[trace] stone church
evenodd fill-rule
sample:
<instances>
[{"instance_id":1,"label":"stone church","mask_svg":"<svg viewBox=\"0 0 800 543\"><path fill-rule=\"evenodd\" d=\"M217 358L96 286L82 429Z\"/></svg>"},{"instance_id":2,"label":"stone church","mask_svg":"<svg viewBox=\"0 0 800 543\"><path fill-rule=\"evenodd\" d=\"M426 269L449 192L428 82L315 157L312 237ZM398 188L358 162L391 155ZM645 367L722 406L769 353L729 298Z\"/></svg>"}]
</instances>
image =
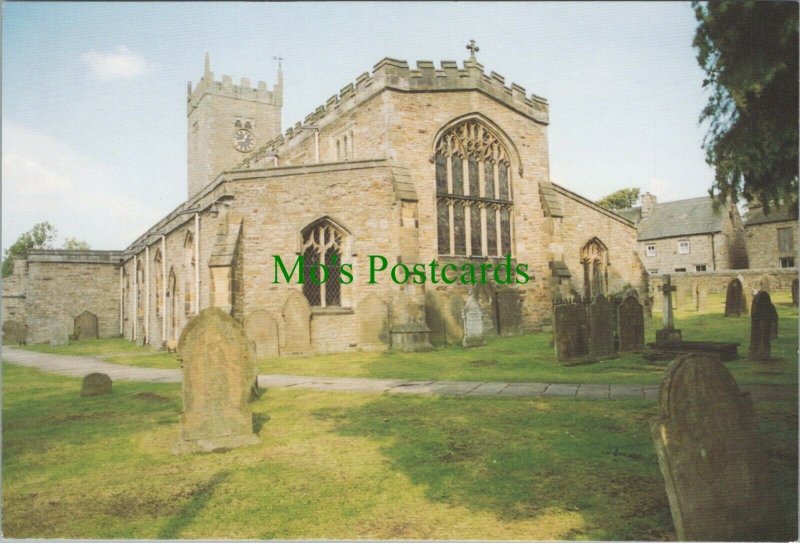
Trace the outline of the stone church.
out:
<instances>
[{"instance_id":1,"label":"stone church","mask_svg":"<svg viewBox=\"0 0 800 543\"><path fill-rule=\"evenodd\" d=\"M483 310L485 328L489 333L507 335L542 329L550 324L553 299L561 296L611 294L628 287L646 289L646 273L638 256L635 224L550 181L548 155L548 102L496 73L485 73L473 49L461 68L455 61L418 61L414 69L405 61L384 58L288 130L280 129L284 87L280 67L273 87L243 79L237 86L228 75L216 80L207 55L203 76L187 93L188 165L187 200L117 254L38 252L19 264L13 280L19 315L29 326L29 341L46 341L47 322L99 306L101 329L156 348L177 337L192 317L207 306L220 307L242 321L262 356L389 348L409 350L462 341L462 308L471 290ZM504 264L526 263L530 280L523 284L490 280L485 284L394 282L386 272L370 282L369 255L385 256L389 266L423 264ZM335 278L346 264L354 276L351 282L276 281L275 255L290 267L302 254L305 279L314 265L325 264ZM108 286L86 298L73 296L75 276L63 282L64 269L81 270L89 268L96 283ZM30 277L50 274L46 304L42 304L44 283L31 283Z\"/></svg>"}]
</instances>

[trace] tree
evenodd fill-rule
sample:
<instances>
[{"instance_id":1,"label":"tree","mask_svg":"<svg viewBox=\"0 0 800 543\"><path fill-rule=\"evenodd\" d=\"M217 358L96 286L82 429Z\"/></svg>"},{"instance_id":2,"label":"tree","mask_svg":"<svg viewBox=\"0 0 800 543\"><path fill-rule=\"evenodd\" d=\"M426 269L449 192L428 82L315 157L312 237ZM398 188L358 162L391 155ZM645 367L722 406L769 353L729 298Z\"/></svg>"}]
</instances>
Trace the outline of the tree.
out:
<instances>
[{"instance_id":1,"label":"tree","mask_svg":"<svg viewBox=\"0 0 800 543\"><path fill-rule=\"evenodd\" d=\"M63 249L72 250L90 250L90 246L88 242L74 238L66 238L63 245Z\"/></svg>"},{"instance_id":2,"label":"tree","mask_svg":"<svg viewBox=\"0 0 800 543\"><path fill-rule=\"evenodd\" d=\"M703 143L707 162L715 168L715 180L710 193L718 202L737 201L741 195L749 202L760 201L768 211L769 202L797 202L798 184L798 8L797 2L723 1L699 2L695 0L693 6L699 24L693 43L697 51L697 60L707 75L702 85L710 90L709 99L700 117L701 124L707 122L709 129Z\"/></svg>"},{"instance_id":3,"label":"tree","mask_svg":"<svg viewBox=\"0 0 800 543\"><path fill-rule=\"evenodd\" d=\"M2 265L2 277L10 276L13 271L13 260L19 258L25 258L29 250L34 249L39 249L52 248L52 243L56 236L57 230L48 222L40 222L35 225L28 231L22 234L9 248L5 250Z\"/></svg>"},{"instance_id":4,"label":"tree","mask_svg":"<svg viewBox=\"0 0 800 543\"><path fill-rule=\"evenodd\" d=\"M610 210L618 210L630 208L638 201L640 193L640 189L636 187L624 188L616 191L604 197L596 202L599 205Z\"/></svg>"}]
</instances>

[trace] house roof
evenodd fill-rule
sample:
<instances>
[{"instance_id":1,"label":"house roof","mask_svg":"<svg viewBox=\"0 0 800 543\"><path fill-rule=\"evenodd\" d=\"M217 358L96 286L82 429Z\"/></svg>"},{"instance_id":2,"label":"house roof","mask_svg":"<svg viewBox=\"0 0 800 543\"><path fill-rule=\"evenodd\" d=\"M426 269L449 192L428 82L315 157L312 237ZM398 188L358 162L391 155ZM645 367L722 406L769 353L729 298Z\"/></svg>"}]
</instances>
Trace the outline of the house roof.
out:
<instances>
[{"instance_id":1,"label":"house roof","mask_svg":"<svg viewBox=\"0 0 800 543\"><path fill-rule=\"evenodd\" d=\"M638 237L640 241L647 240L721 232L724 209L720 208L715 212L713 206L713 200L708 196L656 204L649 215L641 219L638 224ZM641 215L641 208L632 208L619 213L624 214L637 212Z\"/></svg>"},{"instance_id":2,"label":"house roof","mask_svg":"<svg viewBox=\"0 0 800 543\"><path fill-rule=\"evenodd\" d=\"M635 207L626 209L619 210L615 210L616 213L629 220L634 223L638 223L641 218L641 207Z\"/></svg>"},{"instance_id":3,"label":"house roof","mask_svg":"<svg viewBox=\"0 0 800 543\"><path fill-rule=\"evenodd\" d=\"M784 204L776 206L774 205L770 207L769 214L764 214L764 208L761 206L749 209L745 216L745 225L747 226L795 220L798 219L797 207L790 205Z\"/></svg>"}]
</instances>

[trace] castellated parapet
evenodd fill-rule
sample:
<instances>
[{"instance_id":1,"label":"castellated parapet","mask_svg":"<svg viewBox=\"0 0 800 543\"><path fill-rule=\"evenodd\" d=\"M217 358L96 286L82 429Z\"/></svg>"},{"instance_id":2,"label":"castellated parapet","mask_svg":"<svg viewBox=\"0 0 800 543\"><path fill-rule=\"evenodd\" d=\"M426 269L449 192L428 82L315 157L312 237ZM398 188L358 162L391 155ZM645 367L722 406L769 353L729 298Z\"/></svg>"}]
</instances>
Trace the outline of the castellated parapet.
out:
<instances>
[{"instance_id":1,"label":"castellated parapet","mask_svg":"<svg viewBox=\"0 0 800 543\"><path fill-rule=\"evenodd\" d=\"M461 69L455 61L441 61L439 70L432 61L416 61L416 69L410 69L407 61L385 58L375 65L371 75L366 72L357 77L355 82L347 85L299 122L272 140L264 144L238 164L235 169L259 168L271 165L268 160L281 154L287 148L313 135L309 127L321 128L339 119L357 106L367 101L380 92L387 89L406 92L479 91L533 120L544 125L549 124L549 112L547 99L533 94L527 95L525 88L515 83L507 86L503 76L495 72L485 73L482 65L475 60L465 60Z\"/></svg>"}]
</instances>

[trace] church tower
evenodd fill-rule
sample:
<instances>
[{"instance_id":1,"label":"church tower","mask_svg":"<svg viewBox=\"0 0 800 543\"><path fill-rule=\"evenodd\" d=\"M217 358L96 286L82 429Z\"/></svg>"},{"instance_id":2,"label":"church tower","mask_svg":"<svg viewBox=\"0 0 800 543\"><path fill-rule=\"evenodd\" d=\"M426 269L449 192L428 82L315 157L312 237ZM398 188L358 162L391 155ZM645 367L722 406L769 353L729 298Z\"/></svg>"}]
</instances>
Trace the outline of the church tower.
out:
<instances>
[{"instance_id":1,"label":"church tower","mask_svg":"<svg viewBox=\"0 0 800 543\"><path fill-rule=\"evenodd\" d=\"M188 88L187 108L188 128L188 198L192 197L213 181L222 172L232 168L250 152L281 133L281 113L283 84L282 69L279 63L277 83L270 92L265 82L260 81L255 88L251 87L249 79L242 78L240 85L234 85L230 76L224 74L221 82L215 81L210 68L209 56L206 52L203 77L192 91L190 82Z\"/></svg>"}]
</instances>

